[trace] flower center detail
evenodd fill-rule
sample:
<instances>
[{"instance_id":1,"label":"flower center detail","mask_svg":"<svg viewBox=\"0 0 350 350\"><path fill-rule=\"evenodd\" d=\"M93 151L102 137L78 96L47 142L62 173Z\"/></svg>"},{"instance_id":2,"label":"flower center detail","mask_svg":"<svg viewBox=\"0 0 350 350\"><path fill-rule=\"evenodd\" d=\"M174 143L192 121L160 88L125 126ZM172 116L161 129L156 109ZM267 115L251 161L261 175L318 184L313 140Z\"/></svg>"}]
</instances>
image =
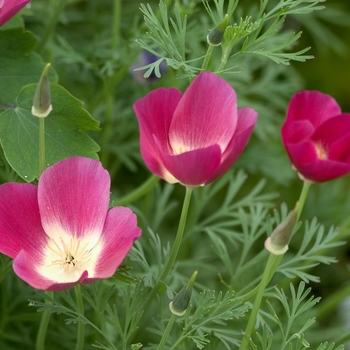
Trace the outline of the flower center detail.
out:
<instances>
[{"instance_id":1,"label":"flower center detail","mask_svg":"<svg viewBox=\"0 0 350 350\"><path fill-rule=\"evenodd\" d=\"M89 241L83 247L80 240L75 236L67 242L60 237L59 243L52 239L48 247L53 254L54 252L54 257L52 260L51 266L58 265L62 266L66 272L70 273L76 270L80 270L82 265L90 260L91 256L91 250L88 249Z\"/></svg>"},{"instance_id":2,"label":"flower center detail","mask_svg":"<svg viewBox=\"0 0 350 350\"><path fill-rule=\"evenodd\" d=\"M327 160L328 158L328 149L322 143L318 142L316 143L314 143L314 145L317 157L322 160Z\"/></svg>"},{"instance_id":3,"label":"flower center detail","mask_svg":"<svg viewBox=\"0 0 350 350\"><path fill-rule=\"evenodd\" d=\"M190 147L178 142L172 142L171 145L173 151L173 155L178 155L192 150L194 150L190 148Z\"/></svg>"}]
</instances>

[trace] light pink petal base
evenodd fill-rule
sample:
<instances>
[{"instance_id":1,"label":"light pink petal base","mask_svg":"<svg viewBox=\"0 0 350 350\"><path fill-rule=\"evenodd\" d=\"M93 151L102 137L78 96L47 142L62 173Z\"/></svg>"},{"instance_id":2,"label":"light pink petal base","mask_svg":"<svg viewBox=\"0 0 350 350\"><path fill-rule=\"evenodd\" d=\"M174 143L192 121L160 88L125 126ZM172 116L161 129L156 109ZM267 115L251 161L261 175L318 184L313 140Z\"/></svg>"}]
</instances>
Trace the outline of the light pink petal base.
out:
<instances>
[{"instance_id":1,"label":"light pink petal base","mask_svg":"<svg viewBox=\"0 0 350 350\"><path fill-rule=\"evenodd\" d=\"M51 238L55 238L60 228L68 234L80 237L86 235L94 235L98 236L102 231L109 203L110 192L110 178L108 173L102 166L100 162L92 159L81 157L73 157L59 162L52 166L46 169L40 178L38 188L38 198L42 224L46 232Z\"/></svg>"},{"instance_id":2,"label":"light pink petal base","mask_svg":"<svg viewBox=\"0 0 350 350\"><path fill-rule=\"evenodd\" d=\"M174 114L169 131L169 141L173 149L175 154L181 153L176 149L184 146L189 150L194 150L202 148L206 148L215 144L219 145L223 153L232 137L235 131L237 123L237 111L236 94L232 87L223 79L211 73L203 72L196 77L179 102Z\"/></svg>"},{"instance_id":3,"label":"light pink petal base","mask_svg":"<svg viewBox=\"0 0 350 350\"><path fill-rule=\"evenodd\" d=\"M67 289L72 287L77 284L82 283L88 276L88 272L84 271L81 276L77 281L70 283L57 283L56 281L46 278L37 272L38 267L40 263L38 257L33 257L33 255L26 252L22 250L15 259L13 264L13 268L16 274L23 280L31 286L36 289L46 290L51 291L57 291Z\"/></svg>"}]
</instances>

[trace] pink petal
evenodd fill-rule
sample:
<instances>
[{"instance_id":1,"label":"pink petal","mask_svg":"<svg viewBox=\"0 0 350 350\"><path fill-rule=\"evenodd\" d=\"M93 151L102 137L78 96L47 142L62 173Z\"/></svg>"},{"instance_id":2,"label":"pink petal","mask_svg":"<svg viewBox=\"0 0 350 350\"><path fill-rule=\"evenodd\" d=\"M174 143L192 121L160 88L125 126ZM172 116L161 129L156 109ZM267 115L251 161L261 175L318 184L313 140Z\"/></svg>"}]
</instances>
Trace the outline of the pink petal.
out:
<instances>
[{"instance_id":1,"label":"pink petal","mask_svg":"<svg viewBox=\"0 0 350 350\"><path fill-rule=\"evenodd\" d=\"M44 277L40 274L37 271L40 261L37 257L22 250L14 260L13 267L16 274L23 280L27 283L34 288L43 290L56 291L72 288L75 285L83 282L88 276L87 271L84 271L80 278L76 282L70 283L57 283L56 281L48 279Z\"/></svg>"},{"instance_id":2,"label":"pink petal","mask_svg":"<svg viewBox=\"0 0 350 350\"><path fill-rule=\"evenodd\" d=\"M315 129L315 128L311 123L310 121L306 120L302 120L300 121L296 121L289 124L288 128L284 127L282 129L282 138L285 145L291 143L293 144L302 143L310 139L314 133Z\"/></svg>"},{"instance_id":3,"label":"pink petal","mask_svg":"<svg viewBox=\"0 0 350 350\"><path fill-rule=\"evenodd\" d=\"M41 176L39 181L38 192L38 199L41 217L43 226L47 234L52 238L58 238L61 229L66 233L72 235L76 235L78 238L85 235L94 235L98 237L102 231L108 208L109 202L110 180L109 174L102 166L100 162L92 159L80 157L73 157L59 162L45 170Z\"/></svg>"},{"instance_id":4,"label":"pink petal","mask_svg":"<svg viewBox=\"0 0 350 350\"><path fill-rule=\"evenodd\" d=\"M210 183L223 175L232 165L237 159L243 151L247 144L253 131L255 125L257 121L258 114L254 109L245 107L238 110L238 122L235 134L233 135L232 139L222 157L221 164L220 166L214 173L207 183Z\"/></svg>"},{"instance_id":5,"label":"pink petal","mask_svg":"<svg viewBox=\"0 0 350 350\"><path fill-rule=\"evenodd\" d=\"M335 100L329 95L316 91L303 91L294 95L290 102L288 110L287 115L286 121L283 127L288 129L289 124L297 120L308 120L316 127L317 127L328 119L340 114L341 114L341 110L339 106Z\"/></svg>"},{"instance_id":6,"label":"pink petal","mask_svg":"<svg viewBox=\"0 0 350 350\"><path fill-rule=\"evenodd\" d=\"M155 137L159 142L164 152L169 152L168 135L169 128L175 109L182 96L182 93L176 89L172 88L169 89L161 88L152 92L135 102L134 109L139 122L140 132L140 146L143 159L150 170L157 175L161 177L163 167L154 142Z\"/></svg>"},{"instance_id":7,"label":"pink petal","mask_svg":"<svg viewBox=\"0 0 350 350\"><path fill-rule=\"evenodd\" d=\"M182 147L188 150L194 150L211 146L215 144L219 145L223 153L235 132L237 121L237 112L236 95L233 89L226 81L212 73L206 72L201 72L194 80L182 97L175 111L174 116L169 131L169 141L175 154L179 154Z\"/></svg>"},{"instance_id":8,"label":"pink petal","mask_svg":"<svg viewBox=\"0 0 350 350\"><path fill-rule=\"evenodd\" d=\"M122 262L131 248L133 243L141 234L141 229L137 225L137 219L135 214L130 209L123 207L116 207L111 209L108 213L105 225L101 237L103 247L94 272L85 282L90 282L93 280L103 278L107 278L113 275L117 268Z\"/></svg>"},{"instance_id":9,"label":"pink petal","mask_svg":"<svg viewBox=\"0 0 350 350\"><path fill-rule=\"evenodd\" d=\"M310 163L318 159L315 149L314 145L311 141L307 141L307 142L296 144L287 144L286 148L292 163L302 174L304 173L300 171L300 166L304 165L308 163Z\"/></svg>"},{"instance_id":10,"label":"pink petal","mask_svg":"<svg viewBox=\"0 0 350 350\"><path fill-rule=\"evenodd\" d=\"M163 162L166 168L180 183L186 186L192 186L194 187L204 185L211 177L216 169L220 166L221 160L221 151L219 145L214 145L209 147L183 153L178 155L170 156L166 154L161 155Z\"/></svg>"},{"instance_id":11,"label":"pink petal","mask_svg":"<svg viewBox=\"0 0 350 350\"><path fill-rule=\"evenodd\" d=\"M1 26L8 21L17 13L31 1L29 0L0 0L0 26Z\"/></svg>"},{"instance_id":12,"label":"pink petal","mask_svg":"<svg viewBox=\"0 0 350 350\"><path fill-rule=\"evenodd\" d=\"M46 244L47 238L41 224L37 199L37 187L31 184L6 183L0 186L0 252L9 256L14 259L22 249L35 252L40 251L41 247Z\"/></svg>"},{"instance_id":13,"label":"pink petal","mask_svg":"<svg viewBox=\"0 0 350 350\"><path fill-rule=\"evenodd\" d=\"M350 164L348 164L336 161L328 160L321 160L317 159L310 163L304 164L300 164L297 168L299 173L303 175L307 179L316 182L323 182L332 180L344 175L350 172Z\"/></svg>"}]
</instances>

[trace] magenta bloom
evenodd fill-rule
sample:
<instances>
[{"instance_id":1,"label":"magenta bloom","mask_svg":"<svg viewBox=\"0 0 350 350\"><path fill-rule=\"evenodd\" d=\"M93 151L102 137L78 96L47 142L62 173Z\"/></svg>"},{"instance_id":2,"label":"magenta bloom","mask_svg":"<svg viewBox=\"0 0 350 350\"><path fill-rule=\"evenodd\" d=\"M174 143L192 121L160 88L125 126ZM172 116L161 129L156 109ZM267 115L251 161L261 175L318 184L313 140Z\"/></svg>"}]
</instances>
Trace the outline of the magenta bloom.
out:
<instances>
[{"instance_id":1,"label":"magenta bloom","mask_svg":"<svg viewBox=\"0 0 350 350\"><path fill-rule=\"evenodd\" d=\"M237 159L245 147L248 141L257 120L257 114L253 109L245 107L238 111L235 91L226 81L212 73L204 72L198 75L184 94L174 88L159 88L134 103L134 109L138 119L140 128L140 139L141 153L146 164L151 171L168 182L173 183L179 182L184 185L194 187L208 184L223 175Z\"/></svg>"},{"instance_id":2,"label":"magenta bloom","mask_svg":"<svg viewBox=\"0 0 350 350\"><path fill-rule=\"evenodd\" d=\"M8 21L24 7L32 0L0 0L0 27Z\"/></svg>"},{"instance_id":3,"label":"magenta bloom","mask_svg":"<svg viewBox=\"0 0 350 350\"><path fill-rule=\"evenodd\" d=\"M136 217L129 208L116 207L108 211L109 202L110 180L108 172L103 169L99 161L81 157L74 157L59 162L45 170L40 178L38 186L30 184L8 183L0 186L0 252L14 258L13 267L16 274L34 288L55 291L69 288L79 283L87 283L112 276L125 257L134 242L142 232L137 226Z\"/></svg>"},{"instance_id":4,"label":"magenta bloom","mask_svg":"<svg viewBox=\"0 0 350 350\"><path fill-rule=\"evenodd\" d=\"M350 172L350 114L342 114L340 107L334 99L330 96L317 91L303 91L294 95L290 102L285 123L282 128L282 139L292 163L303 179L313 182L322 182L331 180Z\"/></svg>"}]
</instances>

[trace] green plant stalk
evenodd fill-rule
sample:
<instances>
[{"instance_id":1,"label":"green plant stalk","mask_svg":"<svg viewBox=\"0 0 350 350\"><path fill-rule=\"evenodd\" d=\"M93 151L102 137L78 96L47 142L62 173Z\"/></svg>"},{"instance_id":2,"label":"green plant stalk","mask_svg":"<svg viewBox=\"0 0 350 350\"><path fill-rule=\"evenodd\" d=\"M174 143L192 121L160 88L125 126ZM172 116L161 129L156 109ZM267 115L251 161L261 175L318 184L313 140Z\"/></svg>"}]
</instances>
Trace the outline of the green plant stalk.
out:
<instances>
[{"instance_id":1,"label":"green plant stalk","mask_svg":"<svg viewBox=\"0 0 350 350\"><path fill-rule=\"evenodd\" d=\"M202 70L205 71L206 71L212 54L214 46L210 45L209 44L207 52L204 59L202 66Z\"/></svg>"},{"instance_id":2,"label":"green plant stalk","mask_svg":"<svg viewBox=\"0 0 350 350\"><path fill-rule=\"evenodd\" d=\"M81 318L78 322L77 338L75 350L82 350L85 348L84 347L85 325ZM74 288L75 292L78 314L79 312L79 317L84 315L84 308L83 301L80 284L77 284Z\"/></svg>"},{"instance_id":3,"label":"green plant stalk","mask_svg":"<svg viewBox=\"0 0 350 350\"><path fill-rule=\"evenodd\" d=\"M39 328L37 335L36 342L36 350L44 350L45 348L45 340L48 327L50 320L51 313L48 309L44 311L43 311ZM53 292L46 292L46 293L49 297L53 298ZM45 299L45 304L50 304L50 301L49 301Z\"/></svg>"},{"instance_id":4,"label":"green plant stalk","mask_svg":"<svg viewBox=\"0 0 350 350\"><path fill-rule=\"evenodd\" d=\"M174 323L177 315L171 314L171 316L169 320L168 324L163 334L161 341L158 346L157 349L158 350L163 350Z\"/></svg>"},{"instance_id":5,"label":"green plant stalk","mask_svg":"<svg viewBox=\"0 0 350 350\"><path fill-rule=\"evenodd\" d=\"M340 301L341 301L350 295L350 284L347 284L341 289L332 294L318 305L316 309L316 319L318 320L326 316L339 305Z\"/></svg>"},{"instance_id":6,"label":"green plant stalk","mask_svg":"<svg viewBox=\"0 0 350 350\"><path fill-rule=\"evenodd\" d=\"M247 350L251 336L255 327L256 320L260 307L263 296L266 288L268 284L271 280L275 273L284 255L275 255L270 253L268 260L265 267L261 281L258 286L258 288L256 291L256 295L251 313L249 317L245 332L239 350ZM306 200L311 183L304 182L302 190L299 198L297 210L297 222L299 219L302 211ZM251 298L252 297L248 292L248 297Z\"/></svg>"},{"instance_id":7,"label":"green plant stalk","mask_svg":"<svg viewBox=\"0 0 350 350\"><path fill-rule=\"evenodd\" d=\"M148 193L155 185L161 179L155 175L151 175L146 181L133 191L121 198L116 201L114 201L114 205L116 206L120 206L125 205L129 203L131 203Z\"/></svg>"},{"instance_id":8,"label":"green plant stalk","mask_svg":"<svg viewBox=\"0 0 350 350\"><path fill-rule=\"evenodd\" d=\"M44 35L39 43L38 42L37 49L38 53L42 54L43 53L46 46L57 25L60 16L66 6L68 2L68 0L60 0L59 2L58 0L58 5L52 16L49 20L49 24L44 33ZM52 7L48 9L52 10Z\"/></svg>"},{"instance_id":9,"label":"green plant stalk","mask_svg":"<svg viewBox=\"0 0 350 350\"><path fill-rule=\"evenodd\" d=\"M120 31L120 27L121 11L122 1L120 0L114 0L113 17L112 37L112 46L113 50L117 50L119 45Z\"/></svg>"},{"instance_id":10,"label":"green plant stalk","mask_svg":"<svg viewBox=\"0 0 350 350\"><path fill-rule=\"evenodd\" d=\"M43 174L41 173L46 169L46 165L45 146L45 118L39 118L39 175Z\"/></svg>"},{"instance_id":11,"label":"green plant stalk","mask_svg":"<svg viewBox=\"0 0 350 350\"><path fill-rule=\"evenodd\" d=\"M41 320L37 336L36 343L36 350L45 350L45 341L48 325L50 320L51 314L49 310L43 311ZM46 168L45 151L45 118L39 118L39 177ZM52 292L47 292L48 296L53 297ZM50 303L46 300L45 301L46 303Z\"/></svg>"},{"instance_id":12,"label":"green plant stalk","mask_svg":"<svg viewBox=\"0 0 350 350\"><path fill-rule=\"evenodd\" d=\"M191 193L192 195L193 188L189 187L186 187L186 192L184 200L178 228L174 243L168 260L163 269L149 296L143 305L144 312L147 309L154 297L157 293L162 284L166 279L170 271L173 266L177 256L181 244L185 226L191 198Z\"/></svg>"}]
</instances>

